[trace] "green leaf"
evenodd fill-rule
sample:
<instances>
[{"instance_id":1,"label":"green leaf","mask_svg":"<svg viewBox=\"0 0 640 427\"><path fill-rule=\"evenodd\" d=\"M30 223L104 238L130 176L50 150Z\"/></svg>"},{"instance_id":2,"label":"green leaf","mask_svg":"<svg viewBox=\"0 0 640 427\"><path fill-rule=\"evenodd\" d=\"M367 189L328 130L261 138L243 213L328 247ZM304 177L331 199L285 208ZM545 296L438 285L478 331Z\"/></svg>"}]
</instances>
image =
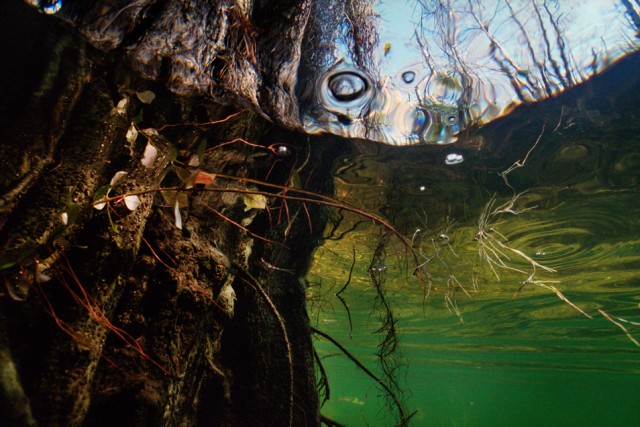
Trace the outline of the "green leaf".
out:
<instances>
[{"instance_id":1,"label":"green leaf","mask_svg":"<svg viewBox=\"0 0 640 427\"><path fill-rule=\"evenodd\" d=\"M15 261L11 261L7 259L0 259L0 271L10 268L16 265L16 263Z\"/></svg>"},{"instance_id":2,"label":"green leaf","mask_svg":"<svg viewBox=\"0 0 640 427\"><path fill-rule=\"evenodd\" d=\"M293 188L299 189L303 189L302 181L298 171L294 169L289 179L289 181L288 185Z\"/></svg>"},{"instance_id":3,"label":"green leaf","mask_svg":"<svg viewBox=\"0 0 640 427\"><path fill-rule=\"evenodd\" d=\"M265 196L260 194L243 194L243 201L245 205L245 211L252 209L265 209L267 204L267 200Z\"/></svg>"}]
</instances>

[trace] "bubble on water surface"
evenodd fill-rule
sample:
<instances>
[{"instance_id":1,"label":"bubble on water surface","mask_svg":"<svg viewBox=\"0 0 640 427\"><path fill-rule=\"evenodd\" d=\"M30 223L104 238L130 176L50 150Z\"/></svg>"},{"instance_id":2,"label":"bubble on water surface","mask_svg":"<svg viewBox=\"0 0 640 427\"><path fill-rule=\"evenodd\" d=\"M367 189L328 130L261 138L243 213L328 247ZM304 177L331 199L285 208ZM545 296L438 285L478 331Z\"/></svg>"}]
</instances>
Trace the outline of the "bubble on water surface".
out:
<instances>
[{"instance_id":1,"label":"bubble on water surface","mask_svg":"<svg viewBox=\"0 0 640 427\"><path fill-rule=\"evenodd\" d=\"M336 100L340 102L351 102L363 96L367 89L367 82L359 75L353 72L344 72L331 76L328 80L328 86L331 93Z\"/></svg>"},{"instance_id":2,"label":"bubble on water surface","mask_svg":"<svg viewBox=\"0 0 640 427\"><path fill-rule=\"evenodd\" d=\"M446 156L445 160L445 164L448 165L454 165L462 163L464 160L464 158L462 154L455 153L451 153Z\"/></svg>"},{"instance_id":3,"label":"bubble on water surface","mask_svg":"<svg viewBox=\"0 0 640 427\"><path fill-rule=\"evenodd\" d=\"M412 71L407 71L403 73L402 73L401 77L404 83L409 84L414 82L416 77L416 73Z\"/></svg>"}]
</instances>

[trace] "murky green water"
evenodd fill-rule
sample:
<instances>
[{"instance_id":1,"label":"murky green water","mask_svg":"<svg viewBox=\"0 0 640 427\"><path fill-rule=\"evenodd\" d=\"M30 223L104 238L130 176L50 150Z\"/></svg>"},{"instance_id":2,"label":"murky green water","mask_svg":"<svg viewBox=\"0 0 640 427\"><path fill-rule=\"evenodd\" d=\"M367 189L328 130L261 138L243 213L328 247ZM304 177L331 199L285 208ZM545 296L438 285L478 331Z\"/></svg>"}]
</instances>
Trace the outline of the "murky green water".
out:
<instances>
[{"instance_id":1,"label":"murky green water","mask_svg":"<svg viewBox=\"0 0 640 427\"><path fill-rule=\"evenodd\" d=\"M418 410L410 426L640 426L640 349L631 339L640 340L640 132L627 105L624 111L602 108L598 114L565 108L551 126L524 114L515 129L512 123L482 134L483 148L446 147L413 152L353 150L354 154L341 160L336 169L336 197L383 216L407 237L418 261L431 276L421 283L411 274L416 261L408 248L392 237L385 246L384 264L373 263L385 276L384 289L398 324L400 367L398 376L408 411ZM382 376L376 350L384 335L378 332L381 312L374 310L376 293L368 270L385 229L352 213L335 214L308 276L310 311L315 327L332 335L378 376ZM316 345L329 379L330 398L323 407L324 415L350 426L392 426L397 421L380 388L329 342L319 337ZM342 293L354 324L351 332L347 310L335 295L347 281L352 263L353 273L347 289ZM520 159L525 165L507 174L507 184L499 174ZM449 166L445 160L450 153L460 154L464 162ZM627 328L628 335L610 319Z\"/></svg>"},{"instance_id":2,"label":"murky green water","mask_svg":"<svg viewBox=\"0 0 640 427\"><path fill-rule=\"evenodd\" d=\"M526 275L496 267L501 280L497 281L485 262L474 292L472 271L477 260L477 242L473 240L475 224L455 224L450 230L451 248L442 249L442 263L433 267L433 289L426 302L420 284L404 276L403 255L388 254L386 288L392 308L399 319L401 353L406 364L401 382L409 391L407 407L418 410L412 425L456 426L571 425L639 426L640 420L640 351L620 329L602 317L598 309L629 321L640 322L640 209L637 191L612 191L583 196L572 194L554 198L554 205L503 219L498 228L512 247L535 256L536 261L558 271L554 273L536 273L536 279L549 282L593 318L587 319L548 290L528 285L514 297ZM310 289L323 297L311 311L318 328L331 334L377 373L375 352L382 335L373 333L379 328L378 316L372 310L375 295L367 272L373 249L366 241L374 244L377 233L370 226L338 242L329 242L320 249L309 281L318 284ZM323 413L348 425L393 425L376 385L330 344L320 340L316 343L328 373L332 394ZM351 262L350 247L357 248L354 275L344 295L353 319L352 338L346 310L334 295L346 280ZM457 288L455 297L463 322L444 301L448 280L453 274L471 297ZM625 324L634 337L640 338L640 326ZM511 256L517 268L529 271L525 263Z\"/></svg>"}]
</instances>

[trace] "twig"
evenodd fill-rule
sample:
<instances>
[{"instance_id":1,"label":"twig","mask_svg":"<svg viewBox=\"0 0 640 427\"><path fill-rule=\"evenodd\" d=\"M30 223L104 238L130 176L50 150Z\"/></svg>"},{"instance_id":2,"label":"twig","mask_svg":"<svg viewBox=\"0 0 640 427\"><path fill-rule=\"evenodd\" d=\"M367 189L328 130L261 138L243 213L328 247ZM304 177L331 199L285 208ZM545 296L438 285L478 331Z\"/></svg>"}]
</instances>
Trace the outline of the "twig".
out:
<instances>
[{"instance_id":1,"label":"twig","mask_svg":"<svg viewBox=\"0 0 640 427\"><path fill-rule=\"evenodd\" d=\"M365 366L343 346L339 342L329 335L311 326L312 333L316 334L326 339L334 345L349 359L360 369L382 387L385 391L392 399L400 415L401 421L406 422L408 419L405 414L404 408L398 398L388 385L378 377Z\"/></svg>"},{"instance_id":2,"label":"twig","mask_svg":"<svg viewBox=\"0 0 640 427\"><path fill-rule=\"evenodd\" d=\"M351 314L347 304L343 297L341 295L346 289L350 283L356 260L355 248L353 248L353 259L348 276L347 280L343 286L338 292L334 294L340 301L344 307L347 313L349 323L350 331L350 338L352 338L353 327Z\"/></svg>"},{"instance_id":3,"label":"twig","mask_svg":"<svg viewBox=\"0 0 640 427\"><path fill-rule=\"evenodd\" d=\"M640 342L634 338L625 326L615 320L607 313L603 310L602 309L598 309L599 312L604 318L620 328L626 335L636 346L640 347ZM619 319L622 320L624 319Z\"/></svg>"},{"instance_id":4,"label":"twig","mask_svg":"<svg viewBox=\"0 0 640 427\"><path fill-rule=\"evenodd\" d=\"M508 181L507 175L519 168L524 167L529 157L540 141L544 133L545 128L546 124L543 124L541 131L538 137L533 145L528 151L523 159L515 162L508 168L499 174L503 179L506 185L510 188L515 192L514 188Z\"/></svg>"}]
</instances>

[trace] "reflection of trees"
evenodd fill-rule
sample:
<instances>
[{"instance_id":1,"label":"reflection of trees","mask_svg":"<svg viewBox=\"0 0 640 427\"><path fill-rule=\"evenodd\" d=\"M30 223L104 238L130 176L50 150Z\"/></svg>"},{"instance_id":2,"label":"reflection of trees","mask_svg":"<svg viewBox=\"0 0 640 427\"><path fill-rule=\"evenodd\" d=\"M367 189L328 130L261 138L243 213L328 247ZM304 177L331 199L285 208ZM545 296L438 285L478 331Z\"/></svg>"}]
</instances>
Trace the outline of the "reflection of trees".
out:
<instances>
[{"instance_id":1,"label":"reflection of trees","mask_svg":"<svg viewBox=\"0 0 640 427\"><path fill-rule=\"evenodd\" d=\"M433 77L448 73L461 81L462 92L457 105L463 108L482 101L503 108L511 101L530 102L550 96L575 85L588 77L586 70L600 71L613 51L621 47L607 46L611 39L595 40L602 34L595 34L589 39L582 38L574 39L567 36L567 29L580 25L569 4L550 0L533 0L526 2L515 2L511 0L500 0L489 2L477 0L435 2L419 0L420 16L415 31L415 38L423 57L423 64ZM629 27L640 28L640 16L629 0L622 1ZM428 99L430 94L428 84L422 88L422 98ZM591 57L585 57L585 51L591 46ZM628 39L627 48L632 49L635 43Z\"/></svg>"},{"instance_id":2,"label":"reflection of trees","mask_svg":"<svg viewBox=\"0 0 640 427\"><path fill-rule=\"evenodd\" d=\"M532 1L527 6L514 5L511 1L505 0L488 5L477 0L468 0L466 4L420 1L423 16L415 34L423 52L427 66L432 72L437 71L433 58L435 53L436 59L441 61L461 76L463 80L468 80L466 95L463 99L469 98L470 82L477 81L480 75L487 79L487 70L479 70L484 60L476 51L471 59L459 53L470 40L481 34L489 47L487 55L493 65L491 69L501 74L490 74L491 78L506 76L519 101L529 101L553 94L557 90L574 85L576 69L568 52L568 43L562 35L562 12L557 2L552 6L546 1L540 2ZM507 39L496 28L506 26L516 28L522 41L515 46L525 48L526 56L514 49L513 40ZM463 29L467 40L463 40L460 35Z\"/></svg>"},{"instance_id":3,"label":"reflection of trees","mask_svg":"<svg viewBox=\"0 0 640 427\"><path fill-rule=\"evenodd\" d=\"M636 10L629 0L621 0L622 5L624 6L628 17L631 22L631 25L637 29L638 33L637 35L640 36L640 14ZM636 0L634 1L640 9L640 1Z\"/></svg>"}]
</instances>

